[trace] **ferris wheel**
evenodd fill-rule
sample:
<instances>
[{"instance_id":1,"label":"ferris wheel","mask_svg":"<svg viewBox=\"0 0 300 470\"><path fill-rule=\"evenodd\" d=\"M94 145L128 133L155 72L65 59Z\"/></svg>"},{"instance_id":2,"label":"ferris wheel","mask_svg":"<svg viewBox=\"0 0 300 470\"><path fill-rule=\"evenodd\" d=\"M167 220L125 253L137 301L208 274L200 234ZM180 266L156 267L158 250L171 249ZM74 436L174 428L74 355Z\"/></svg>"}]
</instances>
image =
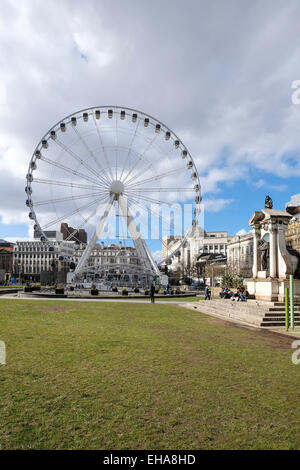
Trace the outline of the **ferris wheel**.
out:
<instances>
[{"instance_id":1,"label":"ferris wheel","mask_svg":"<svg viewBox=\"0 0 300 470\"><path fill-rule=\"evenodd\" d=\"M78 278L87 270L91 254L98 240L103 239L107 232L107 225L114 209L117 217L118 235L112 234L109 239L131 239L140 262L139 269L150 275L160 274L151 252L152 239L149 235L149 219L151 228L155 228L156 233L155 240L160 239L163 244L164 233L159 228L165 219L160 209L163 204L169 207L175 204L191 203L193 207L193 215L189 229L185 229L181 242L176 244L176 251L183 245L197 224L197 218L200 212L201 190L197 169L187 148L174 132L161 122L146 113L125 107L113 106L99 106L82 110L65 117L54 125L42 138L36 147L30 161L27 175L26 194L26 204L29 208L29 217L34 223L34 229L42 242L52 245L48 231L59 231L60 223L65 222L74 228L66 240L75 240L81 228L87 231L89 240L73 274ZM170 250L163 261L167 262L174 253ZM139 217L137 222L136 215L137 210Z\"/></svg>"}]
</instances>

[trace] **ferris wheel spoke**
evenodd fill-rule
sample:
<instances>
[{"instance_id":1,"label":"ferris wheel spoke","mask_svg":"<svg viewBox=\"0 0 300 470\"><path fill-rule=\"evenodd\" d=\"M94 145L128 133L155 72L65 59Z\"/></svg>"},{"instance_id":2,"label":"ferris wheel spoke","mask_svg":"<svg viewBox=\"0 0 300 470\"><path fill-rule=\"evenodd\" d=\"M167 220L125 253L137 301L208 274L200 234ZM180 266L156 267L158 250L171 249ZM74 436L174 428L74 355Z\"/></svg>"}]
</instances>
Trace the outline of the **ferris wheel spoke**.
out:
<instances>
[{"instance_id":1,"label":"ferris wheel spoke","mask_svg":"<svg viewBox=\"0 0 300 470\"><path fill-rule=\"evenodd\" d=\"M106 164L107 164L107 169L108 167L111 178L111 181L115 179L114 178L110 164L106 153L105 146L104 146L102 138L98 124L94 115L93 113L93 119L96 130L102 149Z\"/></svg>"},{"instance_id":2,"label":"ferris wheel spoke","mask_svg":"<svg viewBox=\"0 0 300 470\"><path fill-rule=\"evenodd\" d=\"M70 241L75 235L75 234L79 232L79 230L84 228L86 225L91 219L91 218L95 216L97 212L97 208L94 210L93 210L89 216L85 218L81 213L81 216L85 222L81 224L76 228L78 229L74 229L72 233L66 238L66 241ZM104 197L99 199L104 201L103 202L108 199ZM77 240L79 241L78 238Z\"/></svg>"},{"instance_id":3,"label":"ferris wheel spoke","mask_svg":"<svg viewBox=\"0 0 300 470\"><path fill-rule=\"evenodd\" d=\"M66 152L70 155L84 167L91 173L95 176L101 180L104 185L108 185L108 182L97 172L92 168L79 156L73 151L64 144L58 139L55 139L54 142L55 142Z\"/></svg>"},{"instance_id":4,"label":"ferris wheel spoke","mask_svg":"<svg viewBox=\"0 0 300 470\"><path fill-rule=\"evenodd\" d=\"M41 160L51 165L73 174L75 174L74 175L93 183L101 187L100 182L96 180L95 180L88 176L83 174L84 173L78 172L78 171L68 167L58 162L47 158L42 155L41 154L40 160Z\"/></svg>"},{"instance_id":5,"label":"ferris wheel spoke","mask_svg":"<svg viewBox=\"0 0 300 470\"><path fill-rule=\"evenodd\" d=\"M155 134L155 135L148 144L144 150L137 158L138 160L136 164L132 166L128 173L123 181L124 184L134 169L141 161L143 157L150 149L154 143L157 138L158 134Z\"/></svg>"},{"instance_id":6,"label":"ferris wheel spoke","mask_svg":"<svg viewBox=\"0 0 300 470\"><path fill-rule=\"evenodd\" d=\"M123 174L128 162L129 157L132 151L134 141L137 134L140 122L140 120L138 119L136 124L134 133L133 134L129 147L128 151L124 164L120 177L120 180L122 180L122 178Z\"/></svg>"},{"instance_id":7,"label":"ferris wheel spoke","mask_svg":"<svg viewBox=\"0 0 300 470\"><path fill-rule=\"evenodd\" d=\"M130 183L136 179L137 178L144 174L145 174L150 170L153 165L153 162L152 162L146 167L148 168L144 168L130 179L128 180L127 184L130 185Z\"/></svg>"},{"instance_id":8,"label":"ferris wheel spoke","mask_svg":"<svg viewBox=\"0 0 300 470\"><path fill-rule=\"evenodd\" d=\"M163 222L167 225L171 225L170 224L171 221L167 219L158 211L158 212L149 206L143 206L139 200L134 197L130 196L130 197L127 196L129 200L133 205L133 206L137 206L141 208L144 211L151 214ZM180 227L176 226L176 229L178 229L180 234L182 231L182 227ZM174 228L175 230L175 226L174 224Z\"/></svg>"},{"instance_id":9,"label":"ferris wheel spoke","mask_svg":"<svg viewBox=\"0 0 300 470\"><path fill-rule=\"evenodd\" d=\"M34 178L34 183L44 184L58 186L62 186L74 188L85 189L91 190L95 187L90 185L78 184L74 183L65 181L53 180L44 179L38 178ZM99 189L98 185L95 189L96 190L98 190Z\"/></svg>"},{"instance_id":10,"label":"ferris wheel spoke","mask_svg":"<svg viewBox=\"0 0 300 470\"><path fill-rule=\"evenodd\" d=\"M126 191L123 193L127 196L131 195L130 196L135 198L145 200L145 201L157 204L164 204L170 206L174 203L172 202L168 202L164 201L161 199L156 199L144 196L137 193L133 193L133 192L130 193Z\"/></svg>"},{"instance_id":11,"label":"ferris wheel spoke","mask_svg":"<svg viewBox=\"0 0 300 470\"><path fill-rule=\"evenodd\" d=\"M140 176L144 174L148 171L150 170L153 165L153 162L151 162L146 169L144 168L138 173L131 177L129 181L127 181L127 184L129 184L133 181L137 179ZM174 152L175 148L174 146L172 149L163 156L163 158L168 158L169 155Z\"/></svg>"},{"instance_id":12,"label":"ferris wheel spoke","mask_svg":"<svg viewBox=\"0 0 300 470\"><path fill-rule=\"evenodd\" d=\"M80 213L81 210L86 209L99 202L103 198L99 198L82 206L70 212L64 214L64 215L53 220L41 228L44 230L54 225L59 222L63 221L65 219L78 213Z\"/></svg>"},{"instance_id":13,"label":"ferris wheel spoke","mask_svg":"<svg viewBox=\"0 0 300 470\"><path fill-rule=\"evenodd\" d=\"M65 202L73 200L78 200L86 198L90 198L95 196L99 196L105 193L103 192L96 192L98 193L80 194L82 195L64 197L55 199L51 199L38 202L33 204L34 206L38 206L50 204L55 203Z\"/></svg>"},{"instance_id":14,"label":"ferris wheel spoke","mask_svg":"<svg viewBox=\"0 0 300 470\"><path fill-rule=\"evenodd\" d=\"M103 183L107 183L108 184L111 182L105 171L100 165L97 158L95 157L94 153L89 147L85 140L82 136L81 134L75 126L73 126L73 129L76 134L83 145L87 151L93 159L96 164L100 170L103 174L104 175L99 175L98 172L96 172L97 176L101 179Z\"/></svg>"},{"instance_id":15,"label":"ferris wheel spoke","mask_svg":"<svg viewBox=\"0 0 300 470\"><path fill-rule=\"evenodd\" d=\"M134 191L143 192L149 192L153 193L158 192L189 192L194 193L196 189L192 188L163 188L159 187L155 188L156 187L152 188L148 188L134 189L127 189L126 191L130 193L131 192L136 192Z\"/></svg>"},{"instance_id":16,"label":"ferris wheel spoke","mask_svg":"<svg viewBox=\"0 0 300 470\"><path fill-rule=\"evenodd\" d=\"M186 169L187 168L184 167L180 168L174 169L158 175L152 177L147 179L134 182L134 184L131 184L127 187L131 188L135 187L135 186L162 179L172 174L178 173L178 172Z\"/></svg>"}]
</instances>

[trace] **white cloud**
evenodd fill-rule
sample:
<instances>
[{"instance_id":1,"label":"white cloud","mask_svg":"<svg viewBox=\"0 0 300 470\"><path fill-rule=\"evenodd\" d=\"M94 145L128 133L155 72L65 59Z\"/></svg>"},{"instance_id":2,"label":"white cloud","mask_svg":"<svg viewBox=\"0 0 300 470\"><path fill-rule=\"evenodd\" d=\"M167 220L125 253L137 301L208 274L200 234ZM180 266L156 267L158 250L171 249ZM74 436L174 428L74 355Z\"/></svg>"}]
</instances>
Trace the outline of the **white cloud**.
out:
<instances>
[{"instance_id":1,"label":"white cloud","mask_svg":"<svg viewBox=\"0 0 300 470\"><path fill-rule=\"evenodd\" d=\"M300 51L298 19L300 6L298 0L241 2L230 0L217 6L212 2L192 0L186 5L183 1L163 2L156 0L150 2L110 0L64 1L54 0L50 2L3 0L1 4L0 31L0 63L1 69L0 112L0 175L1 193L0 214L4 223L24 222L28 212L25 206L25 176L30 157L38 141L54 123L75 110L99 104L118 104L144 110L169 125L179 136L190 150L198 167L204 194L219 194L223 185L230 185L237 181L250 179L257 169L282 178L300 176L300 107L291 103L291 83L299 77L299 59ZM228 205L232 200L207 196L206 210L216 212ZM259 179L253 186L264 187L264 179ZM283 190L286 186L282 184L269 189Z\"/></svg>"},{"instance_id":2,"label":"white cloud","mask_svg":"<svg viewBox=\"0 0 300 470\"><path fill-rule=\"evenodd\" d=\"M240 229L236 234L237 236L241 236L246 234L248 232L244 229Z\"/></svg>"},{"instance_id":3,"label":"white cloud","mask_svg":"<svg viewBox=\"0 0 300 470\"><path fill-rule=\"evenodd\" d=\"M254 187L258 189L259 189L262 187L266 188L264 189L269 189L277 191L284 191L287 187L287 185L286 184L276 185L268 183L263 179L259 179L258 181L254 182L253 183Z\"/></svg>"},{"instance_id":4,"label":"white cloud","mask_svg":"<svg viewBox=\"0 0 300 470\"><path fill-rule=\"evenodd\" d=\"M298 194L294 194L296 195L291 196L291 200L287 203L287 206L300 206L300 193Z\"/></svg>"},{"instance_id":5,"label":"white cloud","mask_svg":"<svg viewBox=\"0 0 300 470\"><path fill-rule=\"evenodd\" d=\"M204 199L203 201L204 209L205 211L215 213L220 211L232 202L234 201L230 199L224 199L220 198L218 199Z\"/></svg>"},{"instance_id":6,"label":"white cloud","mask_svg":"<svg viewBox=\"0 0 300 470\"><path fill-rule=\"evenodd\" d=\"M156 250L158 251L155 251L151 253L154 260L159 263L162 259L162 251L160 250Z\"/></svg>"}]
</instances>

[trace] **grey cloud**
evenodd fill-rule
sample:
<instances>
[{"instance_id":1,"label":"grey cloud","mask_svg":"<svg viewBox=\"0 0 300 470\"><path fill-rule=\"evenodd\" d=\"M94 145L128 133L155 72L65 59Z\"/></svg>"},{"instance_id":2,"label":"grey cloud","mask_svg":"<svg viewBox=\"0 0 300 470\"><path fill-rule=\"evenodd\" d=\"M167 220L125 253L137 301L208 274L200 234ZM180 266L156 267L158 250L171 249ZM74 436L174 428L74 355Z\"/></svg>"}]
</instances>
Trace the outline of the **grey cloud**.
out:
<instances>
[{"instance_id":1,"label":"grey cloud","mask_svg":"<svg viewBox=\"0 0 300 470\"><path fill-rule=\"evenodd\" d=\"M51 126L65 115L82 108L99 104L118 104L143 110L169 125L184 141L197 161L199 172L203 177L203 192L216 192L224 180L224 175L234 179L246 178L247 169L251 166L286 177L300 173L299 150L300 146L299 119L300 107L291 104L291 82L299 77L298 67L300 50L298 21L300 6L298 1L237 1L216 2L192 0L152 1L90 0L86 1L56 0L46 1L1 1L0 56L1 78L5 84L7 101L0 109L0 147L18 149L18 164L26 166L37 142ZM24 208L23 182L20 192L7 188L9 205ZM289 152L295 154L293 168L286 156ZM236 172L235 167L242 157L243 165ZM222 178L215 168L220 166L224 169ZM0 209L3 213L8 209L6 205ZM9 170L14 174L14 162ZM270 168L269 157L274 162Z\"/></svg>"}]
</instances>

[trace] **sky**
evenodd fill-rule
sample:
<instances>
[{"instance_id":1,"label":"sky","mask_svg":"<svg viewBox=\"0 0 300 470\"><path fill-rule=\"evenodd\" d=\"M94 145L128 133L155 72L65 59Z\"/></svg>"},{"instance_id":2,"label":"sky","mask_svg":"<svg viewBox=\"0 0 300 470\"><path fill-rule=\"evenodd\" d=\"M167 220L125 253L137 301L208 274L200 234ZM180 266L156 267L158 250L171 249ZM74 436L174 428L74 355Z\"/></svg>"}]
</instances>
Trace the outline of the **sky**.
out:
<instances>
[{"instance_id":1,"label":"sky","mask_svg":"<svg viewBox=\"0 0 300 470\"><path fill-rule=\"evenodd\" d=\"M30 158L37 143L52 125L67 115L80 109L100 105L119 105L141 110L164 122L179 136L191 153L199 171L205 210L204 221L206 231L227 230L230 235L249 231L248 221L254 211L262 209L266 193L273 198L274 208L283 209L292 196L299 193L300 161L300 105L292 101L292 83L300 78L299 0L263 1L229 0L225 1L181 0L126 0L44 0L1 0L0 33L0 238L13 239L29 236L31 228L25 203L25 178Z\"/></svg>"}]
</instances>

